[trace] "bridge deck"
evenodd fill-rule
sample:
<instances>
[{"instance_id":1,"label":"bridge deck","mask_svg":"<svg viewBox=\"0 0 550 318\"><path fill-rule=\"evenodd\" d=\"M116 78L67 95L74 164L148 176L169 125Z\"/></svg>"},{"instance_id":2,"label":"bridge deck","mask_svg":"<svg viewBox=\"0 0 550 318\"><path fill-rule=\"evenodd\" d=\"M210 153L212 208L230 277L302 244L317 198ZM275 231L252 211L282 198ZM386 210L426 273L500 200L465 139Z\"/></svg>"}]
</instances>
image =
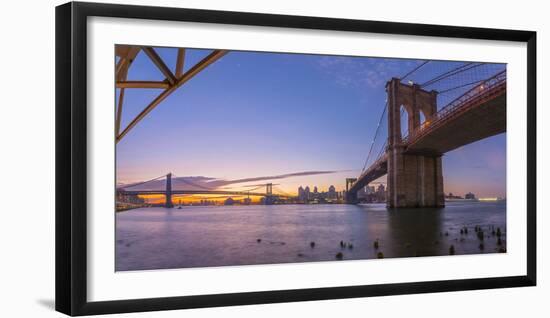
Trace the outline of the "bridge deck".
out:
<instances>
[{"instance_id":1,"label":"bridge deck","mask_svg":"<svg viewBox=\"0 0 550 318\"><path fill-rule=\"evenodd\" d=\"M428 126L408 142L406 152L411 153L427 153L442 154L458 148L467 144L495 135L506 132L506 83L490 90L477 98L466 103L459 108L447 114L433 123L433 127Z\"/></svg>"},{"instance_id":2,"label":"bridge deck","mask_svg":"<svg viewBox=\"0 0 550 318\"><path fill-rule=\"evenodd\" d=\"M366 186L371 182L387 174L387 157L388 156L384 155L374 163L366 170L362 173L360 177L353 184L349 190L351 192L357 192L362 188Z\"/></svg>"}]
</instances>

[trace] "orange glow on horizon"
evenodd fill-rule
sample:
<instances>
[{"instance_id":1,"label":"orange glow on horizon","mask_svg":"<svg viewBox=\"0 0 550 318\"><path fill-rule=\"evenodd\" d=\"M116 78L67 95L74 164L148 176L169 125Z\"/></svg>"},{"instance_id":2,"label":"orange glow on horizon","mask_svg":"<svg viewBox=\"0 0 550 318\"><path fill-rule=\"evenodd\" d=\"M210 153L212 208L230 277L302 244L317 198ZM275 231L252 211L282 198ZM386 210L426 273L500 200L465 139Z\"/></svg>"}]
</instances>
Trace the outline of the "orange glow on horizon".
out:
<instances>
[{"instance_id":1,"label":"orange glow on horizon","mask_svg":"<svg viewBox=\"0 0 550 318\"><path fill-rule=\"evenodd\" d=\"M175 204L183 204L190 204L199 203L203 200L212 201L216 202L218 204L222 204L226 199L231 198L234 200L242 200L248 197L247 196L225 195L227 196L213 195L172 195L172 203ZM165 204L166 200L164 195L139 195L138 197L145 200L146 203L153 204ZM261 197L257 196L250 196L251 203L259 203L260 201Z\"/></svg>"}]
</instances>

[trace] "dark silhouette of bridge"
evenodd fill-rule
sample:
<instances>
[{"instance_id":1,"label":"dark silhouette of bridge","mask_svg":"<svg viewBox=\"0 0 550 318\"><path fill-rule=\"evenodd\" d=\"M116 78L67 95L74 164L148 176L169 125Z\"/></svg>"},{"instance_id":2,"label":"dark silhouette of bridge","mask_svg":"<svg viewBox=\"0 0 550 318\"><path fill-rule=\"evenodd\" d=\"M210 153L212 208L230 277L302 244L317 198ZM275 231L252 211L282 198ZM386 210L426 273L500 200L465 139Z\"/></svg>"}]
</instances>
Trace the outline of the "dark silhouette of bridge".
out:
<instances>
[{"instance_id":1,"label":"dark silhouette of bridge","mask_svg":"<svg viewBox=\"0 0 550 318\"><path fill-rule=\"evenodd\" d=\"M172 195L210 195L233 196L259 196L264 198L264 204L273 204L280 198L293 198L294 196L285 193L281 194L277 194L273 192L273 183L268 183L257 186L253 189L249 190L235 191L202 189L196 190L174 190L172 187L172 173L168 173L167 175L158 177L151 180L120 186L117 189L117 195L122 196L151 195L165 195L165 206L169 208L173 207ZM146 189L142 190L128 190L128 188L137 187L161 178L166 178L165 189L157 190L150 190ZM264 186L266 188L265 192L253 192Z\"/></svg>"},{"instance_id":2,"label":"dark silhouette of bridge","mask_svg":"<svg viewBox=\"0 0 550 318\"><path fill-rule=\"evenodd\" d=\"M394 78L387 83L388 137L385 148L377 159L356 178L346 179L347 203L357 203L357 192L371 182L387 174L387 207L444 207L444 198L441 156L445 153L471 143L506 131L506 71L502 71L479 83L441 109L437 111L437 92L424 90L417 84L403 84L399 78ZM408 117L408 135L402 137L400 112L403 106ZM420 123L420 111L425 117L425 123Z\"/></svg>"}]
</instances>

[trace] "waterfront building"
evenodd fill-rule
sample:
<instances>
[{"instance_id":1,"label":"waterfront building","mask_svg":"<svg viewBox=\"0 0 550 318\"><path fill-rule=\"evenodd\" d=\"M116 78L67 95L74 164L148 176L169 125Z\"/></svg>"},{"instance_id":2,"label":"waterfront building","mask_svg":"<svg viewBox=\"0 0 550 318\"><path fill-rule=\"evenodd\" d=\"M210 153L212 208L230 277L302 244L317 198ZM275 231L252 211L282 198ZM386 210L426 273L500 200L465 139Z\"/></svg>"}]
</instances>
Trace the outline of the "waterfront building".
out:
<instances>
[{"instance_id":1,"label":"waterfront building","mask_svg":"<svg viewBox=\"0 0 550 318\"><path fill-rule=\"evenodd\" d=\"M361 190L357 192L357 198L361 200L364 199L368 198L367 187L363 187L362 189L361 187Z\"/></svg>"},{"instance_id":2,"label":"waterfront building","mask_svg":"<svg viewBox=\"0 0 550 318\"><path fill-rule=\"evenodd\" d=\"M301 185L298 189L298 199L303 202L304 201L306 200L306 197L304 188Z\"/></svg>"},{"instance_id":3,"label":"waterfront building","mask_svg":"<svg viewBox=\"0 0 550 318\"><path fill-rule=\"evenodd\" d=\"M476 197L473 193L469 192L464 196L465 199L474 200L476 199Z\"/></svg>"},{"instance_id":4,"label":"waterfront building","mask_svg":"<svg viewBox=\"0 0 550 318\"><path fill-rule=\"evenodd\" d=\"M310 186L305 186L305 188L301 185L298 189L298 196L297 198L299 202L306 203L330 203L335 202L341 198L340 192L337 192L335 187L332 185L328 187L328 191L320 191L317 186L313 186L313 191L310 191Z\"/></svg>"},{"instance_id":5,"label":"waterfront building","mask_svg":"<svg viewBox=\"0 0 550 318\"><path fill-rule=\"evenodd\" d=\"M309 186L306 186L306 187L304 191L305 200L308 201L309 201L311 196L310 194L310 190Z\"/></svg>"},{"instance_id":6,"label":"waterfront building","mask_svg":"<svg viewBox=\"0 0 550 318\"><path fill-rule=\"evenodd\" d=\"M451 191L445 198L448 199L463 199L462 197L454 195L453 194Z\"/></svg>"},{"instance_id":7,"label":"waterfront building","mask_svg":"<svg viewBox=\"0 0 550 318\"><path fill-rule=\"evenodd\" d=\"M337 199L337 195L335 187L332 184L330 187L329 185L328 194L328 198L331 199Z\"/></svg>"}]
</instances>

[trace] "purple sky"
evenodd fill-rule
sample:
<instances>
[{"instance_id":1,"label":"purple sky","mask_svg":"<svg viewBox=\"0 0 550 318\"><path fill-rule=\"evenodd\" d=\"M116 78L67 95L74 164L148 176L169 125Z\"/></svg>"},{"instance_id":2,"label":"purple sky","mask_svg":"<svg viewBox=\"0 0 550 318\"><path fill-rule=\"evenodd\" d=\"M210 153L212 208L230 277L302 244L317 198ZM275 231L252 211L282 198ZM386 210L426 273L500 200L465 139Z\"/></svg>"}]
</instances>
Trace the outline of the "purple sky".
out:
<instances>
[{"instance_id":1,"label":"purple sky","mask_svg":"<svg viewBox=\"0 0 550 318\"><path fill-rule=\"evenodd\" d=\"M366 157L385 103L384 83L392 77L402 76L424 61L418 60L245 52L231 51L172 94L135 127L117 145L117 183L127 183L150 179L170 171L179 177L202 177L222 181L258 178L267 182L271 180L286 192L295 193L300 185L318 186L320 190L326 190L331 184L341 191L345 186L345 177L358 177ZM443 158L445 192L463 195L470 190L480 197L495 196L506 197L506 134L501 134L460 148L446 154ZM161 91L154 89L144 90L128 89L125 93L125 106L122 119L122 128ZM128 80L163 80L163 76L148 59L144 53L140 52L130 70ZM410 79L420 83L457 66L460 62L439 62L430 63ZM477 74L458 76L453 83L441 83L429 89L444 90L457 83L466 82L477 76L481 78L506 66L496 64L491 66L477 69ZM187 49L185 70L207 55L210 51ZM387 135L385 117L373 150L373 158L377 155ZM174 68L176 49L163 48L155 50ZM440 96L439 103L444 105L465 90L460 89ZM259 183L250 180L242 183L231 183L232 188ZM279 178L272 177L298 173Z\"/></svg>"}]
</instances>

